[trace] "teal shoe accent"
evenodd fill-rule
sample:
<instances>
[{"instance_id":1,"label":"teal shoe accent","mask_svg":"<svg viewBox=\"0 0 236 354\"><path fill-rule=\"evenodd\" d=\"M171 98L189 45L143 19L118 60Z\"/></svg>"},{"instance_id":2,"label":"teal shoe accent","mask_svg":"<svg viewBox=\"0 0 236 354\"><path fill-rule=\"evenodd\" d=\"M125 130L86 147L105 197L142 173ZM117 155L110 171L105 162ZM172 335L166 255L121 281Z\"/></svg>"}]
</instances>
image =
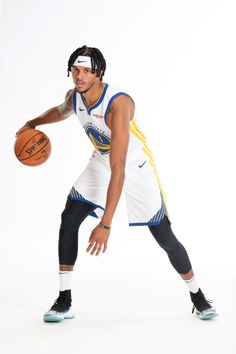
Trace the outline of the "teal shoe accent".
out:
<instances>
[{"instance_id":1,"label":"teal shoe accent","mask_svg":"<svg viewBox=\"0 0 236 354\"><path fill-rule=\"evenodd\" d=\"M211 313L213 314L201 315L201 314L197 316L202 320L210 320L218 316L220 314L216 313Z\"/></svg>"},{"instance_id":2,"label":"teal shoe accent","mask_svg":"<svg viewBox=\"0 0 236 354\"><path fill-rule=\"evenodd\" d=\"M53 311L53 313L49 313L52 311L48 311L48 312L44 314L43 319L44 322L60 322L64 320L65 319L73 319L75 316L73 312L71 311L65 312L67 313L62 313Z\"/></svg>"},{"instance_id":3,"label":"teal shoe accent","mask_svg":"<svg viewBox=\"0 0 236 354\"><path fill-rule=\"evenodd\" d=\"M53 315L45 315L43 318L44 322L60 322L64 320L64 317L61 317Z\"/></svg>"},{"instance_id":4,"label":"teal shoe accent","mask_svg":"<svg viewBox=\"0 0 236 354\"><path fill-rule=\"evenodd\" d=\"M67 315L63 318L66 319L72 319L76 316L74 314L70 314L68 315Z\"/></svg>"}]
</instances>

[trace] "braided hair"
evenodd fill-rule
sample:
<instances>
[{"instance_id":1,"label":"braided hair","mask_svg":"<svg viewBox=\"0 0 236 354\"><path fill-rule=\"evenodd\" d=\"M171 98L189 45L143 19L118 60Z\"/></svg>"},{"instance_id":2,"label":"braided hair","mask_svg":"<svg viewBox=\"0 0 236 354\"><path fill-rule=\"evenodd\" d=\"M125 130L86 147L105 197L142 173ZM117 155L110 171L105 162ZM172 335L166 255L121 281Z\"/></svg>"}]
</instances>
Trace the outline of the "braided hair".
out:
<instances>
[{"instance_id":1,"label":"braided hair","mask_svg":"<svg viewBox=\"0 0 236 354\"><path fill-rule=\"evenodd\" d=\"M102 54L99 49L92 47L88 47L85 45L75 50L71 55L68 61L68 66L67 71L68 75L66 76L69 76L69 72L71 72L71 68L74 62L79 55L84 56L88 56L91 58L91 62L92 68L91 72L94 73L96 72L96 76L100 78L101 82L106 69L106 62Z\"/></svg>"}]
</instances>

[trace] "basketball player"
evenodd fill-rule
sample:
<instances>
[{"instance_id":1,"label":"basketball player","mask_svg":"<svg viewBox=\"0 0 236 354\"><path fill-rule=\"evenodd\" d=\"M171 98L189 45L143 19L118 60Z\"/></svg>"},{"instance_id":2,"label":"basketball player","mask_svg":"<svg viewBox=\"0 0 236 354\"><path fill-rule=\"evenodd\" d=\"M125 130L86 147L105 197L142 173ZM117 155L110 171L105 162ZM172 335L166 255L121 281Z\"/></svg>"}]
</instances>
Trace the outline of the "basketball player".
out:
<instances>
[{"instance_id":1,"label":"basketball player","mask_svg":"<svg viewBox=\"0 0 236 354\"><path fill-rule=\"evenodd\" d=\"M156 241L166 252L172 265L186 283L195 312L199 318L205 320L214 318L218 315L216 309L212 307L202 292L195 278L188 255L184 247L175 236L172 230L167 208L165 195L158 177L152 154L147 145L145 137L138 127L135 115L135 105L131 97L126 93L102 81L106 68L106 62L101 52L96 48L84 46L75 50L70 57L68 63L68 76L71 71L74 84L74 88L68 91L64 102L60 105L50 109L36 118L29 121L19 130L17 134L26 129L33 129L37 126L64 120L75 113L93 145L94 149L87 166L83 172L75 182L68 196L65 208L62 214L59 235L59 269L60 287L59 296L50 310L45 313L43 319L47 322L57 322L75 317L71 305L71 285L73 269L77 257L78 243L78 231L81 224L88 215L99 218L98 224L91 233L88 246L86 251L97 256L102 252L106 251L110 234L112 221L122 190L124 190L127 206L129 222L129 226L147 226Z\"/></svg>"}]
</instances>

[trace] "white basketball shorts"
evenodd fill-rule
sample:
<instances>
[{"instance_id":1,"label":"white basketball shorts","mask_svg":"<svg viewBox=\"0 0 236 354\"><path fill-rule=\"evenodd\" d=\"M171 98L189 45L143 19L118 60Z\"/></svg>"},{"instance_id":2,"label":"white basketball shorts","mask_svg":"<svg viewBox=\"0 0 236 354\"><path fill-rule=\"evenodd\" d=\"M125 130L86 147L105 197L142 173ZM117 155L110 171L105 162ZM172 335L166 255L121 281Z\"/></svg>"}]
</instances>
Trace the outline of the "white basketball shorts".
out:
<instances>
[{"instance_id":1,"label":"white basketball shorts","mask_svg":"<svg viewBox=\"0 0 236 354\"><path fill-rule=\"evenodd\" d=\"M125 179L123 189L125 196L127 207L129 226L156 225L160 223L167 211L158 183L152 163L148 159L146 155L142 155L138 158L132 155L127 158L125 172ZM83 172L75 182L70 192L70 198L74 200L80 200L95 206L96 208L90 215L98 218L102 217L105 207L108 187L110 179L110 172L109 155L102 155L95 150L92 155L87 166Z\"/></svg>"}]
</instances>

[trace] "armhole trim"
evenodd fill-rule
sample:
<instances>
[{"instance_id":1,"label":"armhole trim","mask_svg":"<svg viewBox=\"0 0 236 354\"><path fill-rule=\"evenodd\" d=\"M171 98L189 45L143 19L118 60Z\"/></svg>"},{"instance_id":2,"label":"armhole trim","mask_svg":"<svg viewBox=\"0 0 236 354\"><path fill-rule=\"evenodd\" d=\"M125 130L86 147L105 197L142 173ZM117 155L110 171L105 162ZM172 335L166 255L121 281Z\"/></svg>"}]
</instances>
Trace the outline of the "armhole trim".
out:
<instances>
[{"instance_id":1,"label":"armhole trim","mask_svg":"<svg viewBox=\"0 0 236 354\"><path fill-rule=\"evenodd\" d=\"M107 125L106 118L107 113L111 105L115 98L117 98L119 96L123 95L127 95L127 93L123 92L118 92L118 93L111 97L109 101L105 112L104 119L106 125Z\"/></svg>"},{"instance_id":2,"label":"armhole trim","mask_svg":"<svg viewBox=\"0 0 236 354\"><path fill-rule=\"evenodd\" d=\"M74 90L73 99L74 112L76 113L76 90Z\"/></svg>"}]
</instances>

